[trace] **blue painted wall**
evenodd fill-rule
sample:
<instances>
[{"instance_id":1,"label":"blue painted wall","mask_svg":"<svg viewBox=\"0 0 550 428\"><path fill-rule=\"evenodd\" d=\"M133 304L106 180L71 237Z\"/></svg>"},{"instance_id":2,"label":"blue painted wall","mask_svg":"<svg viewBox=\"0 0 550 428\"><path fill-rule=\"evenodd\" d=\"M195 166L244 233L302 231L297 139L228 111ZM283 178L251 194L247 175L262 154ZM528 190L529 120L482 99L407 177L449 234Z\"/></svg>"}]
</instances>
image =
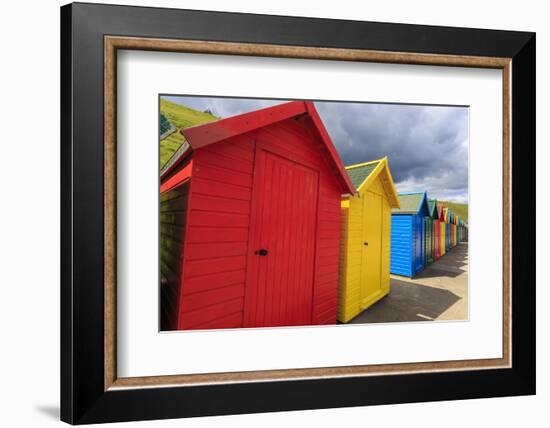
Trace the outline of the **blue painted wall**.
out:
<instances>
[{"instance_id":1,"label":"blue painted wall","mask_svg":"<svg viewBox=\"0 0 550 428\"><path fill-rule=\"evenodd\" d=\"M412 238L413 232L413 215L392 215L391 234L391 246L390 269L390 273L405 276L412 276L412 246L413 242Z\"/></svg>"},{"instance_id":2,"label":"blue painted wall","mask_svg":"<svg viewBox=\"0 0 550 428\"><path fill-rule=\"evenodd\" d=\"M424 240L425 238L423 217L419 215L414 215L392 214L391 237L391 248L390 271L393 274L412 277L417 273L424 269Z\"/></svg>"},{"instance_id":3,"label":"blue painted wall","mask_svg":"<svg viewBox=\"0 0 550 428\"><path fill-rule=\"evenodd\" d=\"M425 250L424 246L425 234L423 217L415 214L414 218L415 226L414 234L415 244L414 249L415 247L413 270L413 275L423 270L424 266L424 260Z\"/></svg>"},{"instance_id":4,"label":"blue painted wall","mask_svg":"<svg viewBox=\"0 0 550 428\"><path fill-rule=\"evenodd\" d=\"M450 228L451 230L450 224L447 224L446 227L446 241L445 239L446 245L446 251L448 252L450 248Z\"/></svg>"}]
</instances>

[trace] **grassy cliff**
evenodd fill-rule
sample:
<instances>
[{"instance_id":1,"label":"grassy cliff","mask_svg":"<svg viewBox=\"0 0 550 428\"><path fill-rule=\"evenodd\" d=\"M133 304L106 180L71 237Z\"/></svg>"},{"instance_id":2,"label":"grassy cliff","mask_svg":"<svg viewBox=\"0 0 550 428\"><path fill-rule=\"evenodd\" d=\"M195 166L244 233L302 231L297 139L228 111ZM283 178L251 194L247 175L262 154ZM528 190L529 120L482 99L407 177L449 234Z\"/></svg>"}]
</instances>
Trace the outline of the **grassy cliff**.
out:
<instances>
[{"instance_id":1,"label":"grassy cliff","mask_svg":"<svg viewBox=\"0 0 550 428\"><path fill-rule=\"evenodd\" d=\"M217 117L207 113L195 110L161 98L160 103L160 110L171 123L176 127L176 131L160 141L160 169L166 163L178 148L182 145L185 140L184 136L178 130L218 120Z\"/></svg>"},{"instance_id":2,"label":"grassy cliff","mask_svg":"<svg viewBox=\"0 0 550 428\"><path fill-rule=\"evenodd\" d=\"M438 203L442 203L443 205L447 207L456 214L462 219L466 221L468 221L468 204L461 204L447 201L439 200L438 199Z\"/></svg>"}]
</instances>

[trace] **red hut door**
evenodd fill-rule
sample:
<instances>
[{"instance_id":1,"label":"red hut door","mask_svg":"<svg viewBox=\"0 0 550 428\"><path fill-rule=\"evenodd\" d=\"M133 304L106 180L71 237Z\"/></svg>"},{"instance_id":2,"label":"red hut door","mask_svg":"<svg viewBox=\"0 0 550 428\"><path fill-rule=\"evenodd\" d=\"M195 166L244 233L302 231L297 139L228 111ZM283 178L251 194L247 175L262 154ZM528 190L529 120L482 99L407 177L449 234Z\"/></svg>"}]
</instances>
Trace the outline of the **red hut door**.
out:
<instances>
[{"instance_id":1,"label":"red hut door","mask_svg":"<svg viewBox=\"0 0 550 428\"><path fill-rule=\"evenodd\" d=\"M254 182L252 215L250 235L244 315L244 327L306 325L311 323L312 309L317 220L319 175L317 171L284 157L261 149L257 150Z\"/></svg>"}]
</instances>

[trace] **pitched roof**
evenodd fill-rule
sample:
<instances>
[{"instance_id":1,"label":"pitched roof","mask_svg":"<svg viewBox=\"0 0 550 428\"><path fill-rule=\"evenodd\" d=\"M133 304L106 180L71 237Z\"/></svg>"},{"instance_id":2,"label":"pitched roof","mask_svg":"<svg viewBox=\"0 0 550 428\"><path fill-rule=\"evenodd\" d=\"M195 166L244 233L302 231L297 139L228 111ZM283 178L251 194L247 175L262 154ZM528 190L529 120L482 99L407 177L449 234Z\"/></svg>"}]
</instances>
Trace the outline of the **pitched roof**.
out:
<instances>
[{"instance_id":1,"label":"pitched roof","mask_svg":"<svg viewBox=\"0 0 550 428\"><path fill-rule=\"evenodd\" d=\"M353 184L358 192L367 187L378 177L379 177L388 199L391 208L399 208L399 201L389 166L387 157L384 158L353 165L346 166L346 170Z\"/></svg>"},{"instance_id":2,"label":"pitched roof","mask_svg":"<svg viewBox=\"0 0 550 428\"><path fill-rule=\"evenodd\" d=\"M429 216L429 208L428 206L426 192L417 192L413 193L402 193L398 194L399 199L400 203L400 208L397 209L395 208L392 209L392 214L422 214L425 216Z\"/></svg>"},{"instance_id":3,"label":"pitched roof","mask_svg":"<svg viewBox=\"0 0 550 428\"><path fill-rule=\"evenodd\" d=\"M445 208L443 204L441 203L437 203L439 215L439 219L440 221L444 221L445 212L444 210Z\"/></svg>"},{"instance_id":4,"label":"pitched roof","mask_svg":"<svg viewBox=\"0 0 550 428\"><path fill-rule=\"evenodd\" d=\"M305 115L309 116L319 137L323 143L320 149L327 158L345 193L355 194L355 188L345 170L342 162L314 106L312 101L292 101L281 104L230 117L209 123L180 130L192 149L197 149L239 135L294 117ZM170 167L162 173L166 174L180 162L176 159Z\"/></svg>"},{"instance_id":5,"label":"pitched roof","mask_svg":"<svg viewBox=\"0 0 550 428\"><path fill-rule=\"evenodd\" d=\"M449 208L443 206L442 211L443 215L443 219L447 224L449 221Z\"/></svg>"},{"instance_id":6,"label":"pitched roof","mask_svg":"<svg viewBox=\"0 0 550 428\"><path fill-rule=\"evenodd\" d=\"M346 166L346 169L351 180L354 186L358 188L373 171L377 167L380 162L379 160L366 163L355 166L354 165L350 166Z\"/></svg>"},{"instance_id":7,"label":"pitched roof","mask_svg":"<svg viewBox=\"0 0 550 428\"><path fill-rule=\"evenodd\" d=\"M429 200L428 202L430 214L430 218L431 217L435 219L439 219L439 211L438 207L437 200Z\"/></svg>"}]
</instances>

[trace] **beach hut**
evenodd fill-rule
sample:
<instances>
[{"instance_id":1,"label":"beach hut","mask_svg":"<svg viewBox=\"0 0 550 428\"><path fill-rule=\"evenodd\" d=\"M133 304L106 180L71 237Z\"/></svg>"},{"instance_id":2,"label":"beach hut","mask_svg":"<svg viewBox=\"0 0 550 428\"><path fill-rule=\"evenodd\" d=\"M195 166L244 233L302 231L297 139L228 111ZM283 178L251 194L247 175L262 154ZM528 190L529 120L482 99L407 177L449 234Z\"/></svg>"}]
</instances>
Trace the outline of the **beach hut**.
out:
<instances>
[{"instance_id":1,"label":"beach hut","mask_svg":"<svg viewBox=\"0 0 550 428\"><path fill-rule=\"evenodd\" d=\"M456 246L457 242L457 229L458 215L455 214L454 216L453 227L453 246Z\"/></svg>"},{"instance_id":2,"label":"beach hut","mask_svg":"<svg viewBox=\"0 0 550 428\"><path fill-rule=\"evenodd\" d=\"M446 233L447 226L445 222L445 207L441 204L439 204L439 212L440 234L440 256L444 256L446 253L446 247L445 243Z\"/></svg>"},{"instance_id":3,"label":"beach hut","mask_svg":"<svg viewBox=\"0 0 550 428\"><path fill-rule=\"evenodd\" d=\"M465 240L465 223L463 219L461 219L459 220L458 231L458 242L464 242Z\"/></svg>"},{"instance_id":4,"label":"beach hut","mask_svg":"<svg viewBox=\"0 0 550 428\"><path fill-rule=\"evenodd\" d=\"M451 224L451 248L454 248L455 244L455 227L457 227L453 224L455 223Z\"/></svg>"},{"instance_id":5,"label":"beach hut","mask_svg":"<svg viewBox=\"0 0 550 428\"><path fill-rule=\"evenodd\" d=\"M450 218L451 214L449 208L444 208L445 214L445 222L446 226L445 233L445 249L447 253L450 249L450 230L451 232Z\"/></svg>"},{"instance_id":6,"label":"beach hut","mask_svg":"<svg viewBox=\"0 0 550 428\"><path fill-rule=\"evenodd\" d=\"M456 246L458 241L457 240L457 226L455 223L453 226L453 246Z\"/></svg>"},{"instance_id":7,"label":"beach hut","mask_svg":"<svg viewBox=\"0 0 550 428\"><path fill-rule=\"evenodd\" d=\"M439 210L437 200L429 200L428 204L430 212L430 216L432 220L433 230L432 240L433 252L433 262L439 259L441 255L440 252L440 233Z\"/></svg>"},{"instance_id":8,"label":"beach hut","mask_svg":"<svg viewBox=\"0 0 550 428\"><path fill-rule=\"evenodd\" d=\"M356 194L344 199L341 204L341 238L339 288L338 321L347 322L390 292L390 250L391 208L399 208L399 201L394 185L387 158L381 159L345 167L352 181L357 190Z\"/></svg>"},{"instance_id":9,"label":"beach hut","mask_svg":"<svg viewBox=\"0 0 550 428\"><path fill-rule=\"evenodd\" d=\"M312 102L295 101L227 118L182 130L185 142L161 173L160 225L161 243L161 305L165 329L195 329L330 324L336 324L340 238L340 206L342 194L353 194L355 190Z\"/></svg>"},{"instance_id":10,"label":"beach hut","mask_svg":"<svg viewBox=\"0 0 550 428\"><path fill-rule=\"evenodd\" d=\"M425 250L424 259L424 264L426 265L434 261L434 219L432 215L433 213L434 201L428 201L428 208L429 212L428 216L424 218L425 224L425 233L424 246Z\"/></svg>"},{"instance_id":11,"label":"beach hut","mask_svg":"<svg viewBox=\"0 0 550 428\"><path fill-rule=\"evenodd\" d=\"M449 220L450 228L449 247L450 248L452 249L454 247L453 240L453 229L455 218L455 213L452 211L450 211L450 216Z\"/></svg>"},{"instance_id":12,"label":"beach hut","mask_svg":"<svg viewBox=\"0 0 550 428\"><path fill-rule=\"evenodd\" d=\"M453 248L453 230L454 218L454 214L450 209L449 212L449 249Z\"/></svg>"},{"instance_id":13,"label":"beach hut","mask_svg":"<svg viewBox=\"0 0 550 428\"><path fill-rule=\"evenodd\" d=\"M426 192L417 192L415 193L402 193L398 194L400 207L392 209L391 241L391 262L390 267L391 273L404 276L411 277L424 269L424 241L425 237L424 226L424 218L429 216L429 211Z\"/></svg>"}]
</instances>

